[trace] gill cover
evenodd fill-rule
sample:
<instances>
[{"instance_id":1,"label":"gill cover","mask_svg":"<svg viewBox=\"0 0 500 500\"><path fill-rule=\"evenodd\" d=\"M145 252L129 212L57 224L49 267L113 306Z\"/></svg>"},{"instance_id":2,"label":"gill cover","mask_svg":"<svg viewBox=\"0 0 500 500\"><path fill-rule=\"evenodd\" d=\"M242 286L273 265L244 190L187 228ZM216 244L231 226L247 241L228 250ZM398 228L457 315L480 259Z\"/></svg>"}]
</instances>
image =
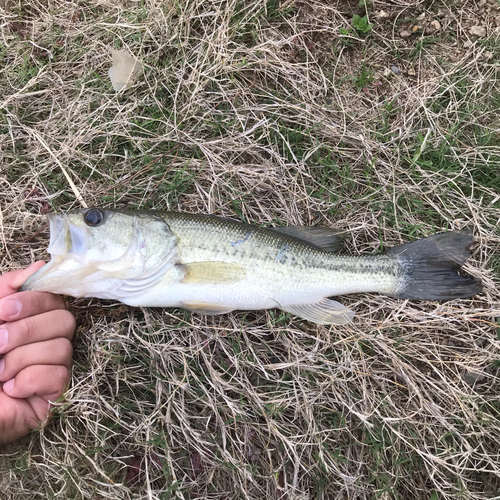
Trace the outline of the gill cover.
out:
<instances>
[{"instance_id":1,"label":"gill cover","mask_svg":"<svg viewBox=\"0 0 500 500\"><path fill-rule=\"evenodd\" d=\"M51 256L51 261L30 277L21 287L21 291L34 290L71 295L77 297L93 297L113 299L133 296L149 288L159 281L167 270L174 265L176 258L176 245L177 239L162 218L146 213L91 208L87 210L78 210L61 215L49 214L50 228L50 240L48 251Z\"/></svg>"}]
</instances>

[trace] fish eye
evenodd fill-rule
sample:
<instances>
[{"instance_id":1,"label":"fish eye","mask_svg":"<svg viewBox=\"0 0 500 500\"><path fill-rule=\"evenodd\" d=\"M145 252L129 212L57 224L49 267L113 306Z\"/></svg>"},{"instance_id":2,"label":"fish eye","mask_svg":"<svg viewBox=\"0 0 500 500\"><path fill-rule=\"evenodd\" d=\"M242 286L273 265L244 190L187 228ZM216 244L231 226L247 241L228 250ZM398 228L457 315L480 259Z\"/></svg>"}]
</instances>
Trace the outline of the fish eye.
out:
<instances>
[{"instance_id":1,"label":"fish eye","mask_svg":"<svg viewBox=\"0 0 500 500\"><path fill-rule=\"evenodd\" d=\"M100 210L96 209L90 209L85 213L84 218L84 220L87 225L93 227L100 225L101 223L104 219L104 215Z\"/></svg>"}]
</instances>

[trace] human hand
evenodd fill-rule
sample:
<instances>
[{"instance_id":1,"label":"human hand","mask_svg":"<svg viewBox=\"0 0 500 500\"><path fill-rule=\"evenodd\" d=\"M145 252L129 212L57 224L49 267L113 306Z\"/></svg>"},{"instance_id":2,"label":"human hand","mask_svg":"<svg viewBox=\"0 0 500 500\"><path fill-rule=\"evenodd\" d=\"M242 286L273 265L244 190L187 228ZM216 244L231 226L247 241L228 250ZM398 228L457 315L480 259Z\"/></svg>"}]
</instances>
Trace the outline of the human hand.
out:
<instances>
[{"instance_id":1,"label":"human hand","mask_svg":"<svg viewBox=\"0 0 500 500\"><path fill-rule=\"evenodd\" d=\"M76 322L72 314L66 310L64 301L60 296L49 293L32 291L15 293L28 277L44 265L44 261L37 261L26 269L0 275L0 356L0 387L0 415L0 444L13 441L27 434L41 423L45 423L50 417L50 401L55 401L61 397L69 381L72 352L71 340L74 334Z\"/></svg>"}]
</instances>

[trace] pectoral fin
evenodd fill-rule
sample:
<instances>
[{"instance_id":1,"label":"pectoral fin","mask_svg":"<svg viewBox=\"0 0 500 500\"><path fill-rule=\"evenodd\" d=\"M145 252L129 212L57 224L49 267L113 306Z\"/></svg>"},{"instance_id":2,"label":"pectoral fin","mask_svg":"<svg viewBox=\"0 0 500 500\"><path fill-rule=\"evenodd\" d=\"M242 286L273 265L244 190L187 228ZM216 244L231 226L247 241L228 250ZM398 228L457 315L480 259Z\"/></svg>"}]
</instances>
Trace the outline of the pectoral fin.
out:
<instances>
[{"instance_id":1,"label":"pectoral fin","mask_svg":"<svg viewBox=\"0 0 500 500\"><path fill-rule=\"evenodd\" d=\"M245 268L235 264L215 261L204 261L182 264L180 266L184 271L184 276L181 282L186 283L211 284L224 284L235 283L242 280L245 276L246 272Z\"/></svg>"},{"instance_id":2,"label":"pectoral fin","mask_svg":"<svg viewBox=\"0 0 500 500\"><path fill-rule=\"evenodd\" d=\"M312 226L288 226L284 227L268 228L276 232L302 240L319 248L325 251L338 251L342 249L344 240L347 238L347 234L338 229Z\"/></svg>"},{"instance_id":3,"label":"pectoral fin","mask_svg":"<svg viewBox=\"0 0 500 500\"><path fill-rule=\"evenodd\" d=\"M353 318L355 314L354 312L338 302L328 299L323 299L322 301L311 304L288 305L281 308L284 310L302 318L322 325L331 324L342 325L350 322Z\"/></svg>"},{"instance_id":4,"label":"pectoral fin","mask_svg":"<svg viewBox=\"0 0 500 500\"><path fill-rule=\"evenodd\" d=\"M199 313L203 314L212 315L224 314L232 311L234 308L226 305L206 302L196 301L181 301L181 307L190 311Z\"/></svg>"}]
</instances>

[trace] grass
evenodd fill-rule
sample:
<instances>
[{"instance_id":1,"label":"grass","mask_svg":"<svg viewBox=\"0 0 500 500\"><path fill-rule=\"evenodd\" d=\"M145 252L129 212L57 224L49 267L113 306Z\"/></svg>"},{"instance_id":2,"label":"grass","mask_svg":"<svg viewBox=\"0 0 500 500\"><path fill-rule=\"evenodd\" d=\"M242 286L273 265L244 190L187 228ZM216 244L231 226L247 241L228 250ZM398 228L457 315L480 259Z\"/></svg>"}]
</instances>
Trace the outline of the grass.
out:
<instances>
[{"instance_id":1,"label":"grass","mask_svg":"<svg viewBox=\"0 0 500 500\"><path fill-rule=\"evenodd\" d=\"M42 214L80 206L62 171L61 164L88 205L177 210L233 217L262 225L315 224L338 227L350 233L345 252L369 254L444 230L472 227L479 243L466 270L481 278L485 292L476 298L443 303L403 301L371 294L341 297L358 315L350 327L320 327L278 311L256 311L206 317L180 310L135 309L96 300L68 299L78 322L71 387L51 426L3 449L0 459L2 498L306 499L494 499L500 490L499 409L500 157L498 59L499 39L491 23L487 37L464 49L468 23L480 6L466 1L418 3L408 8L395 2L372 2L214 1L185 0L111 5L95 2L10 3L0 13L0 89L1 271L17 268L45 255L48 238ZM111 48L126 48L145 64L145 71L131 89L116 95L107 76ZM435 19L443 26L438 32L420 31L403 40L399 32ZM480 18L494 24L495 10ZM351 23L366 17L359 31Z\"/></svg>"}]
</instances>

